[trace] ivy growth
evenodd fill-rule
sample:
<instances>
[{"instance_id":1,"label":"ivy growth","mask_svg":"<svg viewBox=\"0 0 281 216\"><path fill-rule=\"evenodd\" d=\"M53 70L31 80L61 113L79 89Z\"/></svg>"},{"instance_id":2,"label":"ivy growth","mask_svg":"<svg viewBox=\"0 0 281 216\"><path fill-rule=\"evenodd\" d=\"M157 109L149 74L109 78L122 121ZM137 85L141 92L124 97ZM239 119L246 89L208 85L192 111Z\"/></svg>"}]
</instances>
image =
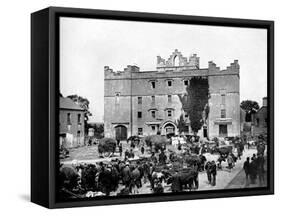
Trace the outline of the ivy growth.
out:
<instances>
[{"instance_id":1,"label":"ivy growth","mask_svg":"<svg viewBox=\"0 0 281 216\"><path fill-rule=\"evenodd\" d=\"M209 86L208 79L207 79L200 77L193 77L192 79L191 77L189 84L186 88L186 93L182 95L178 95L179 98L182 104L182 108L185 113L189 116L190 124L190 125L192 129L195 134L201 129L204 124L206 119L208 118L209 110L208 102L209 96ZM180 121L184 121L183 117L181 116L178 121L178 126L182 126L180 125L184 124ZM179 130L181 131L180 127Z\"/></svg>"}]
</instances>

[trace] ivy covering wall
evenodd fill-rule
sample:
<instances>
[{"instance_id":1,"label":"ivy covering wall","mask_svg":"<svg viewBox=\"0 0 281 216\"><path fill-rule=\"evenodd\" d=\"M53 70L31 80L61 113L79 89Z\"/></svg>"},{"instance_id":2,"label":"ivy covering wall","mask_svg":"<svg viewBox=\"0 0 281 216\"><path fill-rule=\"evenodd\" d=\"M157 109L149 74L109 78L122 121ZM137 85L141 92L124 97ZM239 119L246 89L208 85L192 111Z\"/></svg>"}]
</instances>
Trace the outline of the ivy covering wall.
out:
<instances>
[{"instance_id":1,"label":"ivy covering wall","mask_svg":"<svg viewBox=\"0 0 281 216\"><path fill-rule=\"evenodd\" d=\"M206 78L198 77L194 77L190 79L189 84L186 88L186 93L179 95L178 96L182 104L182 108L184 112L188 115L190 121L190 125L192 130L195 134L201 129L205 122L204 121L208 118L209 110L208 102L209 98L209 86L208 79ZM185 126L183 115L181 115L179 119L177 121L178 128L180 133L185 132L186 127Z\"/></svg>"}]
</instances>

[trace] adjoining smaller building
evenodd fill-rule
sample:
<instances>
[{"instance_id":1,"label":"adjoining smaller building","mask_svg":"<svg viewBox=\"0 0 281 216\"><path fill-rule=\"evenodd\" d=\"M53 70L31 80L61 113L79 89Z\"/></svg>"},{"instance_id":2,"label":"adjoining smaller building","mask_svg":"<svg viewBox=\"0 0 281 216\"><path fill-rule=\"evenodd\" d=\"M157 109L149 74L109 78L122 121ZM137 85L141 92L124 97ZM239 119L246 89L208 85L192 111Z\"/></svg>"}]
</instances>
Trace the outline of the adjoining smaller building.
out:
<instances>
[{"instance_id":1,"label":"adjoining smaller building","mask_svg":"<svg viewBox=\"0 0 281 216\"><path fill-rule=\"evenodd\" d=\"M268 118L267 101L267 97L264 97L263 99L263 103L261 108L253 115L253 135L267 134L268 126Z\"/></svg>"},{"instance_id":2,"label":"adjoining smaller building","mask_svg":"<svg viewBox=\"0 0 281 216\"><path fill-rule=\"evenodd\" d=\"M65 147L70 148L79 146L84 145L84 137L85 133L84 120L85 111L77 104L69 98L60 97L60 113L59 117L60 135L60 146L62 145Z\"/></svg>"}]
</instances>

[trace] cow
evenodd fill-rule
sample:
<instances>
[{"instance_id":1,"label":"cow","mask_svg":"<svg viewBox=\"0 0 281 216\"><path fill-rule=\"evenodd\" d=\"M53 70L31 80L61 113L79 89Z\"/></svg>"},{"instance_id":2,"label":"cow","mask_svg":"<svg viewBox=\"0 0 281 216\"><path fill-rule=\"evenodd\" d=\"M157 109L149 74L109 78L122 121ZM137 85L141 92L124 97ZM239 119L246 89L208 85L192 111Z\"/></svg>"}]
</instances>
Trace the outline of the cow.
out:
<instances>
[{"instance_id":1,"label":"cow","mask_svg":"<svg viewBox=\"0 0 281 216\"><path fill-rule=\"evenodd\" d=\"M176 173L172 174L167 180L167 184L171 184L171 188L172 192L179 192L183 191L184 188L188 188L190 191L195 188L196 189L198 189L199 185L198 176L198 172L196 169L192 168L185 168Z\"/></svg>"}]
</instances>

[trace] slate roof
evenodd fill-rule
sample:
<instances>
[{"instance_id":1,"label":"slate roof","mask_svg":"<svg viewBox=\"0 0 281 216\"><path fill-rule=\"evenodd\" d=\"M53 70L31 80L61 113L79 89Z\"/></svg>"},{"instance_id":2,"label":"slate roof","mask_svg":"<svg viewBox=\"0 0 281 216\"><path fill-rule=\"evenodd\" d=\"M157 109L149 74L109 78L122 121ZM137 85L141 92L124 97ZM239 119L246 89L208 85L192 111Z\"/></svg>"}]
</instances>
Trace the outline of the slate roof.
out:
<instances>
[{"instance_id":1,"label":"slate roof","mask_svg":"<svg viewBox=\"0 0 281 216\"><path fill-rule=\"evenodd\" d=\"M74 102L69 98L60 97L60 109L76 110L83 111L84 111L83 108L82 108L77 104Z\"/></svg>"}]
</instances>

